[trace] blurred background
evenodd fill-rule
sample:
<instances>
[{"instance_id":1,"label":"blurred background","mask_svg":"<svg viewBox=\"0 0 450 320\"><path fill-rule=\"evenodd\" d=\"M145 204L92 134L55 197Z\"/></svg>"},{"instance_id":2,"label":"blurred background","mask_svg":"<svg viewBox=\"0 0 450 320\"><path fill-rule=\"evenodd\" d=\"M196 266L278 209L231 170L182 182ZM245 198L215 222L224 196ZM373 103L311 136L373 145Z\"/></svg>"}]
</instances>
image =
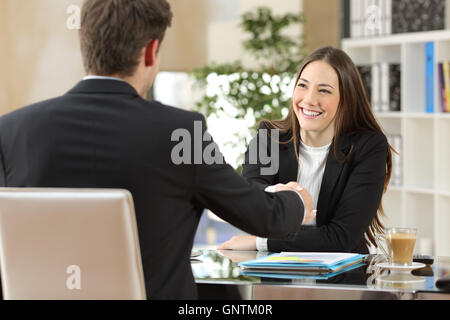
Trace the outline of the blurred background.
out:
<instances>
[{"instance_id":1,"label":"blurred background","mask_svg":"<svg viewBox=\"0 0 450 320\"><path fill-rule=\"evenodd\" d=\"M228 162L239 172L247 144L254 133L254 124L261 118L280 118L286 115L293 86L292 82L302 58L316 48L326 45L343 48L359 67L372 102L374 97L375 73L380 63L396 64L396 69L383 81L389 85L396 76L396 107L385 109L374 109L375 114L399 152L395 159L394 176L385 198L386 226L413 226L419 228L418 252L450 255L450 165L450 153L446 139L450 133L450 119L440 101L439 64L450 60L449 7L448 0L228 0L168 0L174 14L173 24L162 43L160 72L148 97L176 107L202 112L207 116L208 128ZM79 16L82 0L0 0L0 115L38 101L64 94L84 76L78 41ZM211 212L205 212L198 229L195 242L197 246L218 244L242 232L219 219ZM427 105L426 66L427 50L431 41L435 47L433 83L434 109L430 112Z\"/></svg>"}]
</instances>

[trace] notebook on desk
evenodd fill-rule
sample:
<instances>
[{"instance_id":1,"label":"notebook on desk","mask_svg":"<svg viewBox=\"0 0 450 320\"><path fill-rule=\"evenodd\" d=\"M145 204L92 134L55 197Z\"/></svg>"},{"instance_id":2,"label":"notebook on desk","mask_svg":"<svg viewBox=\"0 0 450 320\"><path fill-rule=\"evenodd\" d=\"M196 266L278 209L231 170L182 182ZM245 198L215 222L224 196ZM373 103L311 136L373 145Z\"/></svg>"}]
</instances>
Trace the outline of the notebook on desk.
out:
<instances>
[{"instance_id":1,"label":"notebook on desk","mask_svg":"<svg viewBox=\"0 0 450 320\"><path fill-rule=\"evenodd\" d=\"M336 253L294 252L282 252L280 253L272 254L265 257L243 262L239 264L245 271L262 272L269 274L293 274L318 275L338 272L362 262L364 255L352 253Z\"/></svg>"},{"instance_id":2,"label":"notebook on desk","mask_svg":"<svg viewBox=\"0 0 450 320\"><path fill-rule=\"evenodd\" d=\"M365 264L361 262L356 262L356 263L334 272L329 272L325 273L321 272L306 272L302 271L290 270L283 271L277 270L245 269L241 271L242 275L259 277L262 278L290 279L303 279L324 280L328 280L346 272L365 266Z\"/></svg>"}]
</instances>

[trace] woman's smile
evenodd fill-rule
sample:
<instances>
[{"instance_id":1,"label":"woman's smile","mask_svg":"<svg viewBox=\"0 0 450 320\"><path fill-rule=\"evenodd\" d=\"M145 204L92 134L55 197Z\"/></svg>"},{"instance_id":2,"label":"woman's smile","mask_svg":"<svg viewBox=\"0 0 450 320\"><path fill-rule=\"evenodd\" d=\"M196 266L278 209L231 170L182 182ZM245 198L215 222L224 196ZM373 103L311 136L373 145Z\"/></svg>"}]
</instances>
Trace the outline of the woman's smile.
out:
<instances>
[{"instance_id":1,"label":"woman's smile","mask_svg":"<svg viewBox=\"0 0 450 320\"><path fill-rule=\"evenodd\" d=\"M322 115L323 112L313 110L304 108L303 107L299 107L299 108L301 111L303 116L308 119L315 119Z\"/></svg>"}]
</instances>

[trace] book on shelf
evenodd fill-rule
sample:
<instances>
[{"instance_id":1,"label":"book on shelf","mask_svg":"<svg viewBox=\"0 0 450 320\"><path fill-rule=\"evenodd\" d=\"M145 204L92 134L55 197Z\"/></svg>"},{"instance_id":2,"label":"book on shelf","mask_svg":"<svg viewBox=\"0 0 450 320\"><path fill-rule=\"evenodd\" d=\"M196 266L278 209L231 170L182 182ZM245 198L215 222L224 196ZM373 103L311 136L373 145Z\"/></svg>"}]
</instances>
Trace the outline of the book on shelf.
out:
<instances>
[{"instance_id":1,"label":"book on shelf","mask_svg":"<svg viewBox=\"0 0 450 320\"><path fill-rule=\"evenodd\" d=\"M441 106L441 110L444 112L450 112L450 104L449 106L450 100L450 62L448 61L444 61L439 63L438 64L439 83L439 87Z\"/></svg>"},{"instance_id":2,"label":"book on shelf","mask_svg":"<svg viewBox=\"0 0 450 320\"><path fill-rule=\"evenodd\" d=\"M426 109L425 107L427 113L433 113L435 109L434 106L434 99L435 95L434 86L434 77L435 79L434 72L435 68L434 47L434 42L427 42L425 45L425 85Z\"/></svg>"},{"instance_id":3,"label":"book on shelf","mask_svg":"<svg viewBox=\"0 0 450 320\"><path fill-rule=\"evenodd\" d=\"M443 112L447 112L448 109L447 104L446 92L445 85L443 67L443 63L441 62L437 64L438 80L438 87L439 93L438 91L441 110Z\"/></svg>"},{"instance_id":4,"label":"book on shelf","mask_svg":"<svg viewBox=\"0 0 450 320\"><path fill-rule=\"evenodd\" d=\"M344 0L343 8L348 8L344 13L344 19L349 20L349 38L355 38L381 36L393 34L437 30L450 29L450 0Z\"/></svg>"},{"instance_id":5,"label":"book on shelf","mask_svg":"<svg viewBox=\"0 0 450 320\"><path fill-rule=\"evenodd\" d=\"M371 73L372 66L369 64L365 65L357 65L357 68L360 74L362 82L366 92L367 97L370 103L371 96L371 92L372 84L371 76L372 72Z\"/></svg>"},{"instance_id":6,"label":"book on shelf","mask_svg":"<svg viewBox=\"0 0 450 320\"><path fill-rule=\"evenodd\" d=\"M395 63L382 62L380 65L381 76L380 77L380 81L381 99L380 97L381 110L382 112L395 111L400 111L401 97L401 66L399 63Z\"/></svg>"},{"instance_id":7,"label":"book on shelf","mask_svg":"<svg viewBox=\"0 0 450 320\"><path fill-rule=\"evenodd\" d=\"M363 0L363 32L362 37L370 37L382 34L381 33L382 27L382 13L380 3L381 0Z\"/></svg>"},{"instance_id":8,"label":"book on shelf","mask_svg":"<svg viewBox=\"0 0 450 320\"><path fill-rule=\"evenodd\" d=\"M387 138L389 143L394 149L397 152L392 154L392 170L390 182L390 185L395 186L400 186L403 184L402 161L403 147L402 140L402 136L399 134L387 134Z\"/></svg>"},{"instance_id":9,"label":"book on shelf","mask_svg":"<svg viewBox=\"0 0 450 320\"><path fill-rule=\"evenodd\" d=\"M374 112L379 112L400 111L401 103L401 65L398 63L381 62L368 65L359 65L357 66L371 106Z\"/></svg>"},{"instance_id":10,"label":"book on shelf","mask_svg":"<svg viewBox=\"0 0 450 320\"><path fill-rule=\"evenodd\" d=\"M347 0L350 2L350 17L349 15L350 21L350 36L353 38L357 38L362 37L362 1Z\"/></svg>"},{"instance_id":11,"label":"book on shelf","mask_svg":"<svg viewBox=\"0 0 450 320\"><path fill-rule=\"evenodd\" d=\"M271 254L265 257L255 259L239 263L239 265L244 271L248 272L268 274L283 274L312 275L324 275L346 270L348 268L362 262L364 255L353 253L337 253L315 252L280 252L282 253Z\"/></svg>"},{"instance_id":12,"label":"book on shelf","mask_svg":"<svg viewBox=\"0 0 450 320\"><path fill-rule=\"evenodd\" d=\"M348 4L349 12L346 16L344 11L344 19L349 19L350 31L350 37L355 38L364 37L368 37L385 34L386 30L385 4L388 0L347 0ZM345 3L343 7L346 7Z\"/></svg>"},{"instance_id":13,"label":"book on shelf","mask_svg":"<svg viewBox=\"0 0 450 320\"><path fill-rule=\"evenodd\" d=\"M368 37L386 35L391 33L391 4L392 0L344 0L344 2L348 2L348 5L344 4L344 9L347 5L349 11L346 15L344 12L344 19L349 19L350 31L349 37L353 38Z\"/></svg>"},{"instance_id":14,"label":"book on shelf","mask_svg":"<svg viewBox=\"0 0 450 320\"><path fill-rule=\"evenodd\" d=\"M371 90L371 96L370 98L372 110L375 112L380 112L381 110L380 93L381 72L381 68L379 63L374 63L373 65L372 63L371 74L372 72L371 85L372 89Z\"/></svg>"},{"instance_id":15,"label":"book on shelf","mask_svg":"<svg viewBox=\"0 0 450 320\"><path fill-rule=\"evenodd\" d=\"M383 28L382 35L390 35L392 32L392 0L384 0L383 3Z\"/></svg>"},{"instance_id":16,"label":"book on shelf","mask_svg":"<svg viewBox=\"0 0 450 320\"><path fill-rule=\"evenodd\" d=\"M392 34L413 32L417 32L437 30L441 30L446 29L446 10L448 0L394 0L392 3Z\"/></svg>"},{"instance_id":17,"label":"book on shelf","mask_svg":"<svg viewBox=\"0 0 450 320\"><path fill-rule=\"evenodd\" d=\"M341 20L341 38L350 38L351 34L350 25L350 19L351 21L350 14L350 3L348 0L345 0L341 1L341 11L342 15Z\"/></svg>"}]
</instances>

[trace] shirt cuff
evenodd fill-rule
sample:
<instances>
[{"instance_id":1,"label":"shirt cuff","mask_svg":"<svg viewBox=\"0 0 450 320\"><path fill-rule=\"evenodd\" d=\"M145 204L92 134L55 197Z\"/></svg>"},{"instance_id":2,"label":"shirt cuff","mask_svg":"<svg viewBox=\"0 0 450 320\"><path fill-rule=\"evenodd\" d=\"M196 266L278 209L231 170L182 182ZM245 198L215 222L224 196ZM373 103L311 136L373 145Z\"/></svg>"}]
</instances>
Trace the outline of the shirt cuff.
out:
<instances>
[{"instance_id":1,"label":"shirt cuff","mask_svg":"<svg viewBox=\"0 0 450 320\"><path fill-rule=\"evenodd\" d=\"M273 185L266 187L264 191L274 193L275 191L276 185Z\"/></svg>"},{"instance_id":2,"label":"shirt cuff","mask_svg":"<svg viewBox=\"0 0 450 320\"><path fill-rule=\"evenodd\" d=\"M274 193L275 191L276 185L272 185L267 187L263 190L266 192ZM301 224L302 226L304 222L306 217L306 209L304 206L304 216ZM302 197L300 193L296 191L295 191L298 196L299 196L301 200L303 205L304 205L304 202ZM267 248L267 240L266 242L266 250ZM257 244L258 246L258 241Z\"/></svg>"},{"instance_id":3,"label":"shirt cuff","mask_svg":"<svg viewBox=\"0 0 450 320\"><path fill-rule=\"evenodd\" d=\"M256 240L256 245L257 251L268 251L267 242L267 238L263 238L257 237Z\"/></svg>"},{"instance_id":4,"label":"shirt cuff","mask_svg":"<svg viewBox=\"0 0 450 320\"><path fill-rule=\"evenodd\" d=\"M265 192L273 192L271 193L275 192L275 188L278 186L274 185L273 186L269 186L264 189Z\"/></svg>"}]
</instances>

